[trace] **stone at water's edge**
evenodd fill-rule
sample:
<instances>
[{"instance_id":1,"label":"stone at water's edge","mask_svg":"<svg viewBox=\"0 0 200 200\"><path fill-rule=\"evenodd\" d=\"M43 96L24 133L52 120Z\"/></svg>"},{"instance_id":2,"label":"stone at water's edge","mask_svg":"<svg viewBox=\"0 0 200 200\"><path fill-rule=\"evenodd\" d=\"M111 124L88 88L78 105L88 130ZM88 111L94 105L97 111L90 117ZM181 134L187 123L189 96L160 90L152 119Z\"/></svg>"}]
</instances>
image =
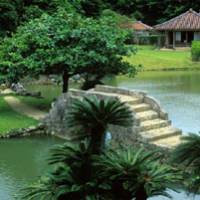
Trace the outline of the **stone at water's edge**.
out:
<instances>
[{"instance_id":1,"label":"stone at water's edge","mask_svg":"<svg viewBox=\"0 0 200 200\"><path fill-rule=\"evenodd\" d=\"M127 89L105 86L97 85L94 89L87 91L76 90L72 90L67 94L63 94L57 101L53 103L49 115L45 118L44 123L50 133L58 135L64 138L68 139L76 135L67 125L67 113L74 99L81 98L85 96L96 96L99 98L116 98L125 103L129 106L133 113L134 123L132 127L128 127L110 126L108 131L112 133L112 140L119 143L123 143L134 144L134 141L138 140L167 148L171 148L179 144L182 131L179 129L172 127L171 122L168 118L168 114L163 110L158 102L153 98L147 95L145 92L128 90Z\"/></svg>"}]
</instances>

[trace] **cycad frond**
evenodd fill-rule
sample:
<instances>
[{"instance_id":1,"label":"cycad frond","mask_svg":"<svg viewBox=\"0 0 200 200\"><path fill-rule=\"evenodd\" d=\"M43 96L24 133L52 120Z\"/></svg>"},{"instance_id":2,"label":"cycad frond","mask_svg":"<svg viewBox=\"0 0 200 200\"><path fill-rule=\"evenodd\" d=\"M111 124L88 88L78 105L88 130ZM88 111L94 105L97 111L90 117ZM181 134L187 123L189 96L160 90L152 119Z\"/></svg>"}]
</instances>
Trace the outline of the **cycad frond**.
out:
<instances>
[{"instance_id":1,"label":"cycad frond","mask_svg":"<svg viewBox=\"0 0 200 200\"><path fill-rule=\"evenodd\" d=\"M131 126L133 118L132 119L132 114L128 107L123 103L116 99L113 99L109 98L104 100L95 98L96 97L90 98L86 97L82 99L84 100L78 100L73 103L71 111L69 113L68 123L70 127L74 127L82 125L84 127L88 128L101 127L106 128L108 124L123 126Z\"/></svg>"},{"instance_id":2,"label":"cycad frond","mask_svg":"<svg viewBox=\"0 0 200 200\"><path fill-rule=\"evenodd\" d=\"M199 171L200 169L200 135L194 134L189 134L188 136L184 136L182 139L183 141L174 151L173 156L173 161L181 164L187 167L190 167L194 169L192 170Z\"/></svg>"},{"instance_id":3,"label":"cycad frond","mask_svg":"<svg viewBox=\"0 0 200 200\"><path fill-rule=\"evenodd\" d=\"M130 196L135 197L135 196L142 187L144 191L149 197L159 194L165 196L169 196L166 192L166 188L178 188L176 187L181 178L181 176L176 170L169 166L160 164L158 158L159 158L157 152L151 151L147 152L143 149L136 150L128 148L130 149L126 149L115 151L111 151L99 157L95 157L96 162L94 164L99 171L99 176L105 180L109 180L113 185L114 188L117 183L117 190L123 194L130 193ZM121 184L121 189L119 185L119 184Z\"/></svg>"},{"instance_id":4,"label":"cycad frond","mask_svg":"<svg viewBox=\"0 0 200 200\"><path fill-rule=\"evenodd\" d=\"M62 163L68 165L79 164L85 160L89 156L88 153L88 142L86 141L84 141L79 144L72 144L68 142L64 144L60 145L57 145L50 150L49 164L53 164Z\"/></svg>"}]
</instances>

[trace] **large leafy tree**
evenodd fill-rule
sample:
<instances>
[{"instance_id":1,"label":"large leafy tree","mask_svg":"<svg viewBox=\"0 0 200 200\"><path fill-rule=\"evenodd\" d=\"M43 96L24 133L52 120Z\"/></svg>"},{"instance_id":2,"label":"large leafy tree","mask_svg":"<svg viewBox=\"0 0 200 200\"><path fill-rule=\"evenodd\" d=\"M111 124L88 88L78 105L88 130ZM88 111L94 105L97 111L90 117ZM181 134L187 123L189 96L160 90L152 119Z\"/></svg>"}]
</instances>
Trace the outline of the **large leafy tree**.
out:
<instances>
[{"instance_id":1,"label":"large leafy tree","mask_svg":"<svg viewBox=\"0 0 200 200\"><path fill-rule=\"evenodd\" d=\"M63 9L59 9L57 14L51 16L44 13L41 18L35 19L18 28L17 32L9 38L5 38L0 47L1 54L0 57L0 72L1 76L8 80L16 81L21 77L28 75L51 74L60 74L63 78L63 92L67 92L68 88L68 82L70 77L77 74L83 75L86 80L91 82L90 86L85 86L85 88L91 87L97 82L102 79L105 75L122 73L123 74L132 73L133 75L136 71L136 68L123 60L123 56L127 56L130 50L124 43L128 32L116 27L116 23L111 21L110 18L101 20L96 20L89 18L82 18L73 12L69 13Z\"/></svg>"}]
</instances>

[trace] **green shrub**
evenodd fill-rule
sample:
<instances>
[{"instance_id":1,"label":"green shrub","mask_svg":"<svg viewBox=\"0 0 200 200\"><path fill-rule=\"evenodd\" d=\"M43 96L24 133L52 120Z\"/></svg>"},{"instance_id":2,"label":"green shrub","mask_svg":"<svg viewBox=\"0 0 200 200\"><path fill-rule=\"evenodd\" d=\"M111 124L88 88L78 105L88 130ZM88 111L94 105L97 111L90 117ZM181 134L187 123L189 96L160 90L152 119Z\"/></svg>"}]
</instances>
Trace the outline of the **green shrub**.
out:
<instances>
[{"instance_id":1,"label":"green shrub","mask_svg":"<svg viewBox=\"0 0 200 200\"><path fill-rule=\"evenodd\" d=\"M191 55L192 53L192 60L195 61L200 61L200 41L193 41L192 44Z\"/></svg>"},{"instance_id":2,"label":"green shrub","mask_svg":"<svg viewBox=\"0 0 200 200\"><path fill-rule=\"evenodd\" d=\"M151 45L160 45L164 43L163 40L164 42L163 38L165 38L161 35L152 35L144 36L140 35L142 36L137 36L137 43L143 45L148 45L146 44ZM160 39L160 43L159 41Z\"/></svg>"}]
</instances>

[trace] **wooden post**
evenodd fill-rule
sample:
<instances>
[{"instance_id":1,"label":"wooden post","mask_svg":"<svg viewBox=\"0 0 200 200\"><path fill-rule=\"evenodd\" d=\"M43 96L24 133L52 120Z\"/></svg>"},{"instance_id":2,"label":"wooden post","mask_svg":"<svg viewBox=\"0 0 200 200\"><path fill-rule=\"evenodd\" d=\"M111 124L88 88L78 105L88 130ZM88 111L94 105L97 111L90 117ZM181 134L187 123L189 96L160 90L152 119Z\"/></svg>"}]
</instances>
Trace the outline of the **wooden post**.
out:
<instances>
[{"instance_id":1,"label":"wooden post","mask_svg":"<svg viewBox=\"0 0 200 200\"><path fill-rule=\"evenodd\" d=\"M186 32L186 47L188 44L188 32Z\"/></svg>"},{"instance_id":2,"label":"wooden post","mask_svg":"<svg viewBox=\"0 0 200 200\"><path fill-rule=\"evenodd\" d=\"M176 32L174 30L173 35L173 49L177 48L176 47Z\"/></svg>"},{"instance_id":3,"label":"wooden post","mask_svg":"<svg viewBox=\"0 0 200 200\"><path fill-rule=\"evenodd\" d=\"M158 48L161 48L161 35L159 35L158 38L157 42Z\"/></svg>"},{"instance_id":4,"label":"wooden post","mask_svg":"<svg viewBox=\"0 0 200 200\"><path fill-rule=\"evenodd\" d=\"M167 31L165 31L165 45L167 49L169 46L169 32Z\"/></svg>"}]
</instances>

